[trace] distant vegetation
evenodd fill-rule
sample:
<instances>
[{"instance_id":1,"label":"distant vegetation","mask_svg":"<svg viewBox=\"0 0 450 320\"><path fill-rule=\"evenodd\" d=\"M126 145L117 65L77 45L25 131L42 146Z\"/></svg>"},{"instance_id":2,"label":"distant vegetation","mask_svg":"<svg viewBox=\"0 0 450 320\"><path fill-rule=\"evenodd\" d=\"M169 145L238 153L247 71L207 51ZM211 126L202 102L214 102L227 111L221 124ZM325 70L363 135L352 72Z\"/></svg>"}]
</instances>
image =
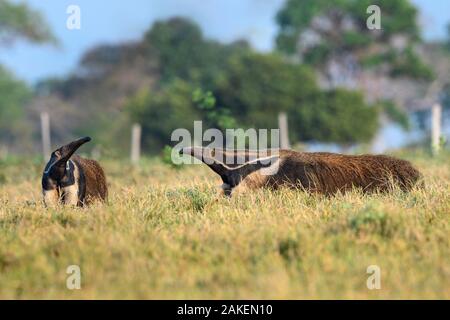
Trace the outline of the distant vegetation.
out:
<instances>
[{"instance_id":1,"label":"distant vegetation","mask_svg":"<svg viewBox=\"0 0 450 320\"><path fill-rule=\"evenodd\" d=\"M0 94L0 106L12 106L0 123L0 132L8 132L1 137L0 145L29 151L31 143L18 145L17 141L39 141L39 113L45 110L51 113L53 144L59 144L79 135L92 135L97 143L95 147L104 153L122 155L129 147L131 123L138 122L143 125L143 151L149 154L160 154L165 145L171 145L170 134L176 128L192 128L194 120L203 120L206 125L224 130L229 127L277 128L277 113L285 111L288 115L291 142L329 142L347 146L371 142L380 126L382 118L397 122L405 128L410 126L405 110L411 98L385 95L383 90L373 91L373 80L384 76L391 81L429 82L435 75L414 49L420 44L419 27L416 22L417 9L406 0L385 1L382 5L384 9L383 32L371 33L366 27L366 1L341 0L329 7L329 1L289 0L276 16L279 32L276 41L277 46L273 53L258 53L244 40L226 44L205 38L199 26L186 18L176 17L154 23L138 41L113 45L98 45L85 53L73 73L63 78L44 79L36 85L32 99L25 85L4 70L0 71L0 90L9 91L7 95ZM40 34L29 33L28 15L20 15L24 22L23 34L32 41L54 41L47 28L36 29ZM209 92L214 99L214 109L202 108L195 99L195 92ZM304 36L316 32L317 42L306 43ZM414 87L410 91L417 95L425 95ZM332 65L340 70L337 78ZM14 21L12 12L6 21ZM7 89L9 84L14 84L14 90ZM394 93L405 92L394 87ZM14 6L3 0L2 5ZM0 29L11 30L0 24Z\"/></svg>"},{"instance_id":2,"label":"distant vegetation","mask_svg":"<svg viewBox=\"0 0 450 320\"><path fill-rule=\"evenodd\" d=\"M343 88L323 91L319 86L313 69L287 60L280 55L255 53L246 42L236 42L228 45L205 39L197 25L183 18L174 18L167 21L157 22L144 36L141 42L116 47L102 46L93 49L84 56L78 73L65 80L52 80L38 84L38 92L43 100L53 95L86 113L77 116L81 125L77 128L96 136L106 145L110 145L112 138L118 146L126 147L128 140L124 133L128 133L131 122L140 122L143 126L143 138L144 150L149 153L159 153L164 146L170 143L170 133L177 128L192 128L194 120L202 120L211 126L226 129L232 123L222 124L212 121L208 111L199 109L192 96L196 90L210 91L217 102L217 112L228 115L235 120L233 124L238 127L277 128L277 115L281 110L289 114L292 141L309 141L313 140L349 144L369 141L378 130L377 109L367 105L359 93ZM353 121L353 115L359 117L360 121ZM57 111L52 116L59 116Z\"/></svg>"},{"instance_id":3,"label":"distant vegetation","mask_svg":"<svg viewBox=\"0 0 450 320\"><path fill-rule=\"evenodd\" d=\"M23 82L18 79L8 70L4 66L0 65L0 147L9 147L20 144L23 147L31 145L30 138L31 132L25 120L27 113L26 107L32 96L32 90ZM0 0L0 48L12 46L16 41L23 40L33 43L39 44L44 43L56 43L55 39L40 13L32 9L27 5L23 3L15 3L5 0Z\"/></svg>"},{"instance_id":4,"label":"distant vegetation","mask_svg":"<svg viewBox=\"0 0 450 320\"><path fill-rule=\"evenodd\" d=\"M414 47L420 40L420 29L417 23L418 17L418 10L407 0L376 1L364 0L355 1L351 0L332 1L312 0L288 0L286 5L276 16L280 29L277 39L277 45L278 49L291 55L300 55L305 63L312 65L323 73L331 85L336 85L336 76L332 71L331 62L336 63L347 69L376 67L377 69L394 77L404 76L419 79L432 80L433 76L431 69L424 65L418 54L414 51ZM375 3L380 9L382 30L371 30L367 27L366 22L368 17L367 8Z\"/></svg>"}]
</instances>

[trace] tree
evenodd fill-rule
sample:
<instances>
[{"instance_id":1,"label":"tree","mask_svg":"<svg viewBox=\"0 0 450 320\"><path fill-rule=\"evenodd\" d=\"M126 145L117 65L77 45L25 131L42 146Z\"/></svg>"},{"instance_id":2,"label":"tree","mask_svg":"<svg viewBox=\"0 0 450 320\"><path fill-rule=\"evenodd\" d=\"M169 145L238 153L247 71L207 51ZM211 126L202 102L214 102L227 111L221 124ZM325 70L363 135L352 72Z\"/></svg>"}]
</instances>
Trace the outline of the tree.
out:
<instances>
[{"instance_id":1,"label":"tree","mask_svg":"<svg viewBox=\"0 0 450 320\"><path fill-rule=\"evenodd\" d=\"M291 134L295 141L301 139L331 141L336 138L339 143L348 144L360 141L366 141L377 121L374 111L368 111L368 106L346 91L334 100L319 88L314 70L309 66L292 63L279 54L266 54L256 53L244 42L223 44L205 39L197 25L185 19L176 18L155 23L140 42L134 44L96 47L88 51L81 61L82 73L62 81L55 79L39 84L39 92L51 92L78 110L83 110L83 119L76 119L76 128L96 135L97 142L103 136L102 143L124 147L128 146L129 140L124 132L129 132L130 124L137 121L142 125L143 151L150 153L159 153L162 147L171 143L170 138L174 129L181 128L192 130L194 120L203 120L203 129L216 128L222 130L230 128L277 128L278 112L287 112L290 120ZM361 121L354 127L362 133L349 133L348 124L352 114L360 115ZM330 111L335 117L314 117L315 111L325 114ZM340 102L353 104L347 110ZM326 134L321 134L320 130L325 130Z\"/></svg>"},{"instance_id":2,"label":"tree","mask_svg":"<svg viewBox=\"0 0 450 320\"><path fill-rule=\"evenodd\" d=\"M373 138L379 127L378 118L378 109L365 103L363 95L360 92L350 91L343 89L335 89L318 94L315 98L311 100L310 104L299 109L291 115L293 131L296 135L295 137L297 141L316 141L337 143L346 146L363 142L368 142Z\"/></svg>"},{"instance_id":3,"label":"tree","mask_svg":"<svg viewBox=\"0 0 450 320\"><path fill-rule=\"evenodd\" d=\"M102 45L96 46L90 49L85 53L83 55L80 62L80 67L86 76L95 77L104 77L109 72L119 65L122 65L128 61L132 61L140 58L143 54L143 47L138 43L124 43L126 44Z\"/></svg>"},{"instance_id":4,"label":"tree","mask_svg":"<svg viewBox=\"0 0 450 320\"><path fill-rule=\"evenodd\" d=\"M215 79L221 76L221 71L229 55L236 51L249 49L247 42L239 41L228 45L224 45L214 41L204 39L202 32L198 25L188 19L177 17L164 21L158 21L145 33L144 37L143 44L147 51L147 55L151 58L155 57L158 59L158 63L163 83L169 82L175 78L179 78L206 87L210 86Z\"/></svg>"},{"instance_id":5,"label":"tree","mask_svg":"<svg viewBox=\"0 0 450 320\"><path fill-rule=\"evenodd\" d=\"M14 78L12 74L5 69L4 67L0 66L0 136L3 142L6 143L11 144L16 136L21 134L24 129L24 125L21 121L24 115L24 107L31 95L31 93L25 83Z\"/></svg>"},{"instance_id":6,"label":"tree","mask_svg":"<svg viewBox=\"0 0 450 320\"><path fill-rule=\"evenodd\" d=\"M228 106L241 125L250 127L271 128L277 128L277 116L280 111L288 112L297 109L319 90L316 83L315 75L310 68L296 64L286 62L281 56L269 54L263 54L248 52L243 54L235 55L230 59L224 71L224 76L217 84L216 95L220 106Z\"/></svg>"},{"instance_id":7,"label":"tree","mask_svg":"<svg viewBox=\"0 0 450 320\"><path fill-rule=\"evenodd\" d=\"M404 75L427 79L431 76L428 72L423 70L406 73L399 71L409 71L401 68L402 64L412 60L419 61L413 49L413 45L420 39L417 21L417 9L407 0L380 0L374 2L370 0L340 0L331 2L324 0L289 0L285 6L277 15L277 22L280 28L277 38L277 46L279 50L291 55L299 54L306 63L314 65L324 73L332 86L335 82L332 68L336 64L343 66L350 73L369 62L373 65L387 65L391 70L392 76L399 76ZM375 3L381 8L382 20L381 30L369 30L366 23L368 17L367 8ZM406 61L398 57L406 53ZM413 64L409 68L416 68ZM421 64L418 68L424 68Z\"/></svg>"},{"instance_id":8,"label":"tree","mask_svg":"<svg viewBox=\"0 0 450 320\"><path fill-rule=\"evenodd\" d=\"M365 104L362 94L342 89L329 91L321 91L317 85L315 76L312 70L306 66L287 62L281 56L249 53L232 58L226 70L226 78L218 85L217 94L219 105L225 105L229 107L233 116L237 117L241 125L258 128L276 128L278 112L288 112L289 120L290 134L293 141L311 141L334 142L347 145L359 142L365 142L372 138L378 128L378 109Z\"/></svg>"},{"instance_id":9,"label":"tree","mask_svg":"<svg viewBox=\"0 0 450 320\"><path fill-rule=\"evenodd\" d=\"M43 18L39 13L29 8L26 4L20 3L14 3L4 0L0 0L0 45L12 45L16 40L23 39L36 43L55 42L55 40ZM18 80L8 71L0 65L0 132L1 142L12 145L14 141L28 133L24 121L24 107L31 95L30 91L24 82Z\"/></svg>"},{"instance_id":10,"label":"tree","mask_svg":"<svg viewBox=\"0 0 450 320\"><path fill-rule=\"evenodd\" d=\"M222 130L237 128L237 123L235 119L231 116L231 111L227 108L220 108L216 103L216 99L211 91L204 92L198 88L193 93L193 101L197 108L202 112L203 116L207 121L207 126L215 128Z\"/></svg>"},{"instance_id":11,"label":"tree","mask_svg":"<svg viewBox=\"0 0 450 320\"><path fill-rule=\"evenodd\" d=\"M129 100L125 107L126 112L130 115L132 122L137 122L142 124L143 149L151 154L159 153L164 146L171 143L170 138L173 131L178 128L185 128L192 131L194 121L202 119L200 114L193 105L192 96L193 88L186 82L182 80L175 80L171 84L166 86L161 90L157 92L152 92L145 90L140 91Z\"/></svg>"},{"instance_id":12,"label":"tree","mask_svg":"<svg viewBox=\"0 0 450 320\"><path fill-rule=\"evenodd\" d=\"M280 28L277 38L277 46L278 50L292 57L296 57L302 61L314 67L320 76L322 86L326 88L344 87L363 90L367 102L384 104L388 100L404 103L402 111L397 103L393 107L398 109L395 114L404 113L406 102L399 92L396 97L375 88L380 88L380 79L387 78L393 81L407 79L418 81L430 81L435 77L430 67L423 62L416 51L416 47L420 42L420 35L417 20L417 9L407 0L339 0L331 2L324 0L289 0L277 15L277 22ZM368 7L376 4L381 10L381 30L371 30L367 27ZM406 127L407 123L403 121L399 123ZM398 116L390 120L399 120ZM392 113L384 113L389 117ZM404 114L401 119L407 119Z\"/></svg>"},{"instance_id":13,"label":"tree","mask_svg":"<svg viewBox=\"0 0 450 320\"><path fill-rule=\"evenodd\" d=\"M32 9L26 3L12 3L6 0L0 0L0 44L11 44L15 41L21 39L36 43L57 42L44 19L40 13Z\"/></svg>"}]
</instances>

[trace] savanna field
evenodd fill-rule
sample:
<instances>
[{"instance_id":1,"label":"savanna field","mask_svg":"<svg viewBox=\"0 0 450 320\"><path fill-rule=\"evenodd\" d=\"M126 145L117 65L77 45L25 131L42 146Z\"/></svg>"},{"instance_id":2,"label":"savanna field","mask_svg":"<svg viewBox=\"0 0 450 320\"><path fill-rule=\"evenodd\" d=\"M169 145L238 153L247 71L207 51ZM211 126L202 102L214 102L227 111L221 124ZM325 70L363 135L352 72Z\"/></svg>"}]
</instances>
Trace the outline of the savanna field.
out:
<instances>
[{"instance_id":1,"label":"savanna field","mask_svg":"<svg viewBox=\"0 0 450 320\"><path fill-rule=\"evenodd\" d=\"M339 298L374 299L427 298L450 299L450 157L448 153L435 158L419 152L398 154L412 162L424 173L426 187L406 194L396 189L392 194L364 195L357 191L332 197L310 195L294 190L262 190L246 196L229 199L215 197L221 180L203 164L174 169L155 159L145 159L139 167L133 167L124 161L102 160L108 179L110 190L109 202L85 208L45 209L41 201L40 179L43 167L42 160L17 158L0 161L0 298L82 299L153 299L157 298L256 299L328 299ZM81 270L81 290L70 290L66 288L67 268L77 264ZM381 290L369 290L365 284L369 275L366 270L369 265L378 265L381 270Z\"/></svg>"}]
</instances>

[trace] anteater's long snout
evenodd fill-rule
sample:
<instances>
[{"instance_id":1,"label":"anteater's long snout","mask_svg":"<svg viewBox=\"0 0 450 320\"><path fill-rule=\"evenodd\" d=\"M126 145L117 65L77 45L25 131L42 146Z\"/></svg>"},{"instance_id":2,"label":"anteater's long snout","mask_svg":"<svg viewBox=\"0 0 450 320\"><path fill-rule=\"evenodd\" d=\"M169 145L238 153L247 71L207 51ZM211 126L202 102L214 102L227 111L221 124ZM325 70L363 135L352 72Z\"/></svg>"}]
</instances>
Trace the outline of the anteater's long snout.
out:
<instances>
[{"instance_id":1,"label":"anteater's long snout","mask_svg":"<svg viewBox=\"0 0 450 320\"><path fill-rule=\"evenodd\" d=\"M61 153L61 157L60 161L68 161L73 154L84 144L92 140L91 139L90 137L83 137L68 144L64 146L60 149Z\"/></svg>"}]
</instances>

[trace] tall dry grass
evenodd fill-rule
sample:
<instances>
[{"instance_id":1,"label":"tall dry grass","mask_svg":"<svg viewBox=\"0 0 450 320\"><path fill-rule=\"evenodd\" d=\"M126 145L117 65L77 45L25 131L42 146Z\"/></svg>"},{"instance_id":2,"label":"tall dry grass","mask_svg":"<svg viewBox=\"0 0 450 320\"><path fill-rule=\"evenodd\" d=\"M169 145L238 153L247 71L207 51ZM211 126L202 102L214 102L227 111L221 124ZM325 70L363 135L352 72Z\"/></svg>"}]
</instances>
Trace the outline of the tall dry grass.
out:
<instances>
[{"instance_id":1,"label":"tall dry grass","mask_svg":"<svg viewBox=\"0 0 450 320\"><path fill-rule=\"evenodd\" d=\"M365 195L357 191L333 197L312 196L296 190L261 190L251 195L233 199L215 198L220 180L201 164L175 171L156 160L145 160L140 168L133 168L121 161L103 161L110 183L109 204L98 204L84 209L70 208L45 209L41 203L40 190L41 163L33 160L13 160L0 162L0 298L125 298L274 298L278 299L329 298L450 298L450 156L444 155L438 160L421 155L410 155L411 159L424 174L426 187L406 194L397 190L388 195ZM69 265L79 265L81 269L81 290L66 289L66 270ZM368 265L378 265L381 269L381 290L369 290L366 285Z\"/></svg>"}]
</instances>

